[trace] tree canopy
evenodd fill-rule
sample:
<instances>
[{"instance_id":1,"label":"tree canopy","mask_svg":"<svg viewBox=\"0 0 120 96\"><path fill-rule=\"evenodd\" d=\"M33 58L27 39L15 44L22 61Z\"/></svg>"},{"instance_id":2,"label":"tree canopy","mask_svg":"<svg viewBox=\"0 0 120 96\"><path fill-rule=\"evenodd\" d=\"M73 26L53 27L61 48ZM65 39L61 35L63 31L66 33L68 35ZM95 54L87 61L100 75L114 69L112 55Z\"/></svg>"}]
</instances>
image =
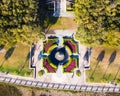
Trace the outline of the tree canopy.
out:
<instances>
[{"instance_id":1,"label":"tree canopy","mask_svg":"<svg viewBox=\"0 0 120 96\"><path fill-rule=\"evenodd\" d=\"M104 44L112 46L115 45L115 46L120 45L120 12L120 0L75 0L75 10L76 20L78 24L78 29L76 35L77 39L78 39L82 42L80 43L89 44Z\"/></svg>"},{"instance_id":2,"label":"tree canopy","mask_svg":"<svg viewBox=\"0 0 120 96\"><path fill-rule=\"evenodd\" d=\"M40 2L36 2L40 0L0 0L0 45L8 45L12 46L16 44L18 42L30 44L31 42L35 42L34 41L39 39L41 35L41 28L37 23L37 17L38 3Z\"/></svg>"}]
</instances>

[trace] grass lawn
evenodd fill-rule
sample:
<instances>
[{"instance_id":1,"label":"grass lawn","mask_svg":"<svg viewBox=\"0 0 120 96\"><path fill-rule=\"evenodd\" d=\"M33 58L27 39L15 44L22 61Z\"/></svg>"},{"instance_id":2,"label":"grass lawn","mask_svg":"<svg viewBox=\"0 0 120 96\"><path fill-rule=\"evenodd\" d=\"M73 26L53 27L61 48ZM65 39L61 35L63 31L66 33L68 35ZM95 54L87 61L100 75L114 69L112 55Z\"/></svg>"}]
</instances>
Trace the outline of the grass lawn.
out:
<instances>
[{"instance_id":1,"label":"grass lawn","mask_svg":"<svg viewBox=\"0 0 120 96\"><path fill-rule=\"evenodd\" d=\"M53 30L62 29L60 30L71 29L76 29L77 27L77 25L75 21L74 22L74 18L65 18L64 16L64 18L50 17L48 19L47 17L45 21L45 25L47 28L45 29L49 28L48 29Z\"/></svg>"},{"instance_id":2,"label":"grass lawn","mask_svg":"<svg viewBox=\"0 0 120 96\"><path fill-rule=\"evenodd\" d=\"M119 83L120 85L120 58L119 60L120 56L120 47L96 47L94 48L93 48L91 56L91 69L87 71L86 70L87 76L87 81L94 82L104 82L108 83L109 81L113 81Z\"/></svg>"},{"instance_id":3,"label":"grass lawn","mask_svg":"<svg viewBox=\"0 0 120 96\"><path fill-rule=\"evenodd\" d=\"M0 71L7 72L14 74L25 76L28 76L32 73L30 69L29 68L29 61L27 57L28 57L29 51L29 46L20 44L17 44L17 47L16 47L12 49L6 48L5 47L6 51L5 53L0 53Z\"/></svg>"}]
</instances>

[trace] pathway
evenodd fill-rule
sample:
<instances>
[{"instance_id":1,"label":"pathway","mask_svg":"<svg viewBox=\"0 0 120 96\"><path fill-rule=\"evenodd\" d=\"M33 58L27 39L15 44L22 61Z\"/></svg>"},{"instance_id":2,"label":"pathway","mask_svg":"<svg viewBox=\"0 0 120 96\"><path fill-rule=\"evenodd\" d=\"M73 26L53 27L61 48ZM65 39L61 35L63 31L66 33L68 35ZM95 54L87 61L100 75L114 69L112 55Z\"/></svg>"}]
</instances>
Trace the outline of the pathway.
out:
<instances>
[{"instance_id":1,"label":"pathway","mask_svg":"<svg viewBox=\"0 0 120 96\"><path fill-rule=\"evenodd\" d=\"M46 88L50 88L63 90L67 90L80 91L85 91L100 92L111 92L120 93L120 86L115 86L108 84L104 84L98 83L94 84L96 83L88 83L79 85L71 84L67 84L53 83L41 82L36 80L32 78L28 78L15 76L7 75L1 75L1 72L0 75L0 82L4 82L12 84L21 85L33 87Z\"/></svg>"}]
</instances>

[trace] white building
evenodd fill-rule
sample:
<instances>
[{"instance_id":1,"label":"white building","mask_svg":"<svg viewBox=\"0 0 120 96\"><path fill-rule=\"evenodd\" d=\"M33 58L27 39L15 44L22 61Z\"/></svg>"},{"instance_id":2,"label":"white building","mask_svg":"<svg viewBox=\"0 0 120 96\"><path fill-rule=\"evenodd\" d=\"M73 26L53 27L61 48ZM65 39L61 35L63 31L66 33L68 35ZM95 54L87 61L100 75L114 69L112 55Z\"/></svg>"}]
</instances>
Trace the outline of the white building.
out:
<instances>
[{"instance_id":1,"label":"white building","mask_svg":"<svg viewBox=\"0 0 120 96\"><path fill-rule=\"evenodd\" d=\"M53 8L54 12L53 16L58 17L66 17L73 16L73 14L71 14L66 11L67 9L67 5L70 4L72 5L73 4L73 0L47 0L47 4L49 9Z\"/></svg>"}]
</instances>

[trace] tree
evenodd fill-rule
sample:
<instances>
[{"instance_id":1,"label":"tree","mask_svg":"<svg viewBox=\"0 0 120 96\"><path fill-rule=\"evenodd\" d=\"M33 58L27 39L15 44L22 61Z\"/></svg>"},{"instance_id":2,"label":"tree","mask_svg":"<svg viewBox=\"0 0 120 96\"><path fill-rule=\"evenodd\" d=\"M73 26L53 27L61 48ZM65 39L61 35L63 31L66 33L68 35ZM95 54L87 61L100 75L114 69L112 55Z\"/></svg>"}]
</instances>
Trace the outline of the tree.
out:
<instances>
[{"instance_id":1,"label":"tree","mask_svg":"<svg viewBox=\"0 0 120 96\"><path fill-rule=\"evenodd\" d=\"M118 0L75 0L75 10L76 20L78 24L78 30L76 34L76 37L82 42L80 43L91 44L105 44L113 46L114 45L120 45L120 37L115 34L119 34L120 30L120 1ZM116 38L114 39L109 39L111 38Z\"/></svg>"},{"instance_id":2,"label":"tree","mask_svg":"<svg viewBox=\"0 0 120 96\"><path fill-rule=\"evenodd\" d=\"M37 0L1 0L0 3L0 13L1 11L0 18L0 44L13 46L14 45L18 42L27 43L25 44L30 44L34 41L36 41L40 38L41 32L41 27L38 25L37 20L37 12L38 4Z\"/></svg>"},{"instance_id":3,"label":"tree","mask_svg":"<svg viewBox=\"0 0 120 96\"><path fill-rule=\"evenodd\" d=\"M38 72L39 76L43 76L45 73L45 71L43 70L41 70Z\"/></svg>"}]
</instances>

